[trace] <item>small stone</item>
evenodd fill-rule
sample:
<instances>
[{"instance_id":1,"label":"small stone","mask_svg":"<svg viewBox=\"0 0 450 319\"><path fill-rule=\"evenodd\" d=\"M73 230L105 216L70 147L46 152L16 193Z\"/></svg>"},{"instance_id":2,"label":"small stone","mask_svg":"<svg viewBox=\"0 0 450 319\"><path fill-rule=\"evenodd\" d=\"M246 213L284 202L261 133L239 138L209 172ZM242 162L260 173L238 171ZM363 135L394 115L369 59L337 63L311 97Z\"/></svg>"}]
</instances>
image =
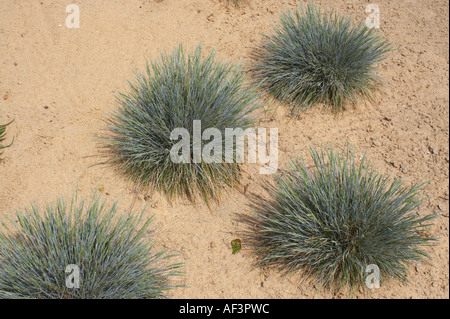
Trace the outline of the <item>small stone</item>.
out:
<instances>
[{"instance_id":1,"label":"small stone","mask_svg":"<svg viewBox=\"0 0 450 319\"><path fill-rule=\"evenodd\" d=\"M382 143L378 140L373 140L372 145L372 146L377 147L382 146Z\"/></svg>"},{"instance_id":2,"label":"small stone","mask_svg":"<svg viewBox=\"0 0 450 319\"><path fill-rule=\"evenodd\" d=\"M103 185L101 183L97 188L99 192L103 193L105 189Z\"/></svg>"}]
</instances>

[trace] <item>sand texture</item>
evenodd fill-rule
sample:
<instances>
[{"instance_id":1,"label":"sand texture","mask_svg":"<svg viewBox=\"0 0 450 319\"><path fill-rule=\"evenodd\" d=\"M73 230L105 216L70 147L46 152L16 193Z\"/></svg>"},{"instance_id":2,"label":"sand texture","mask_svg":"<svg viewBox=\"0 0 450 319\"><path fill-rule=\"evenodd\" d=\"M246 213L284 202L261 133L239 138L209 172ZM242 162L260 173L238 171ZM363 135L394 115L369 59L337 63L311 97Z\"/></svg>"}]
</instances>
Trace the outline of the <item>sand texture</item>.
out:
<instances>
[{"instance_id":1,"label":"sand texture","mask_svg":"<svg viewBox=\"0 0 450 319\"><path fill-rule=\"evenodd\" d=\"M205 52L217 47L219 59L248 65L251 51L278 20L282 10L296 7L297 2L290 0L243 0L239 9L227 0L111 0L35 1L1 0L0 8L0 123L16 120L7 128L7 142L14 136L14 145L4 150L4 160L0 165L0 220L14 217L15 210L28 207L32 200L41 203L52 202L61 195L71 196L77 185L80 197L88 199L99 185L110 202L119 201L123 212L147 208L148 217L155 215L157 247L170 249L179 255L177 260L186 263L185 274L179 281L187 286L169 292L172 298L345 298L345 294L328 292L305 280L301 273L281 277L277 270L253 268L254 256L244 240L239 254L232 254L230 242L247 230L239 215L250 214L250 195L266 196L262 183L273 181L273 177L260 175L258 165L242 165L241 189L224 189L221 201L209 208L203 203L194 204L184 200L167 201L163 195L139 190L102 162L95 138L103 133L105 116L114 108L114 94L128 89L127 80L133 80L133 70L142 70L147 60L158 57L160 50L173 50L181 41L185 48L191 49L202 43ZM349 141L359 155L365 153L379 172L402 178L407 186L429 179L423 191L426 200L419 214L440 212L430 232L439 238L437 245L426 249L432 257L429 264L411 264L407 283L391 281L367 295L357 293L355 298L449 298L449 53L448 0L379 0L382 32L396 48L378 67L383 83L373 105L359 105L336 116L318 106L292 119L283 104L271 103L276 108L261 119L259 126L279 128L279 151L281 168L293 156L307 151L309 147L330 143L342 150ZM316 4L327 10L334 8L358 21L366 18L365 7L369 2L360 0L317 0ZM80 9L80 29L66 28L66 5L76 3Z\"/></svg>"}]
</instances>

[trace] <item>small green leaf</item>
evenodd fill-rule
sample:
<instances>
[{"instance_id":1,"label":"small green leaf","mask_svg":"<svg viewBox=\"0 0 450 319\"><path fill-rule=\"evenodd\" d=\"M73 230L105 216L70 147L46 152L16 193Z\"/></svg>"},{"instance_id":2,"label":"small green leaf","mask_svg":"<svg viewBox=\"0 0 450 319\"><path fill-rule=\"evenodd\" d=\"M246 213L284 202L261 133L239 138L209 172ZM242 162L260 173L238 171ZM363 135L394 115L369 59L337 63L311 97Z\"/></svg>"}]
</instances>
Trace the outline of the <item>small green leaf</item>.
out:
<instances>
[{"instance_id":1,"label":"small green leaf","mask_svg":"<svg viewBox=\"0 0 450 319\"><path fill-rule=\"evenodd\" d=\"M232 254L236 254L237 253L241 250L242 246L241 245L241 240L239 239L235 239L231 241L232 250Z\"/></svg>"}]
</instances>

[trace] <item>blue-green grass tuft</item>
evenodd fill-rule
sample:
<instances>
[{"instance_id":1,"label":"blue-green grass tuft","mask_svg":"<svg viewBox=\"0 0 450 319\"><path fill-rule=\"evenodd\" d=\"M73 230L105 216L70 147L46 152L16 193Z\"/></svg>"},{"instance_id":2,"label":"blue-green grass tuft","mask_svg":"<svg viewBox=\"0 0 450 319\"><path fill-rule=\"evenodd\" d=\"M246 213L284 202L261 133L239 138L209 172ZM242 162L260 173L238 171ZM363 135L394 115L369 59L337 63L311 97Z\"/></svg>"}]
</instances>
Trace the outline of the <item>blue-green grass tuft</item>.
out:
<instances>
[{"instance_id":1,"label":"blue-green grass tuft","mask_svg":"<svg viewBox=\"0 0 450 319\"><path fill-rule=\"evenodd\" d=\"M181 45L170 54L162 53L159 59L148 64L145 72L136 74L136 83L130 83L131 90L118 96L118 108L108 117L108 134L103 140L103 149L107 151L108 162L131 181L146 188L156 189L171 198L179 196L194 200L199 196L208 202L210 198L217 200L220 189L225 186L237 187L240 174L239 165L235 160L230 163L225 163L225 128L239 128L246 129L254 126L257 120L256 112L262 106L258 101L258 95L249 87L244 85L244 78L240 66L216 61L214 50L203 58L200 45L193 53L186 54ZM193 163L193 120L201 120L202 131L209 128L216 128L221 131L224 145L222 152L224 159L223 163ZM183 128L189 131L191 138L191 163L173 163L169 151L179 141L170 139L171 132L176 128ZM202 140L202 146L209 142ZM236 148L236 142L231 147Z\"/></svg>"},{"instance_id":2,"label":"blue-green grass tuft","mask_svg":"<svg viewBox=\"0 0 450 319\"><path fill-rule=\"evenodd\" d=\"M0 155L1 156L3 152L2 150L12 145L13 141L11 141L11 143L7 145L1 145L1 143L5 140L6 134L6 127L13 121L10 121L10 122L6 124L0 125ZM2 158L0 156L0 162L1 160L2 162Z\"/></svg>"},{"instance_id":3,"label":"blue-green grass tuft","mask_svg":"<svg viewBox=\"0 0 450 319\"><path fill-rule=\"evenodd\" d=\"M303 158L293 160L288 169L278 174L275 186L270 187L270 199L259 201L255 209L255 215L249 219L255 228L249 235L259 259L259 265L277 267L288 273L302 271L311 279L324 287L338 290L345 287L352 289L365 289L366 269L369 265L376 265L380 268L381 282L389 278L405 280L409 264L425 260L428 256L422 247L431 244L435 240L428 231L429 222L435 214L419 217L418 209L422 201L420 194L422 184L406 188L398 178L392 181L378 173L366 162L365 155L358 165L348 149L346 153L341 154L330 147L321 150L311 149L312 163L308 165Z\"/></svg>"},{"instance_id":4,"label":"blue-green grass tuft","mask_svg":"<svg viewBox=\"0 0 450 319\"><path fill-rule=\"evenodd\" d=\"M150 238L151 232L148 227L153 219L144 219L144 212L137 214L117 214L118 209L116 204L107 209L105 201L101 201L96 194L89 205L78 202L75 195L69 203L62 199L42 210L36 205L17 213L17 223L15 229L6 227L6 231L0 231L0 298L31 299L150 299L167 298L166 292L175 287L170 278L180 274L181 264L168 262L173 256L163 251L155 251L154 243ZM79 266L80 274L79 288L71 288L66 285L66 280L69 274L64 271L69 264Z\"/></svg>"},{"instance_id":5,"label":"blue-green grass tuft","mask_svg":"<svg viewBox=\"0 0 450 319\"><path fill-rule=\"evenodd\" d=\"M376 74L376 64L384 59L391 49L388 41L377 31L373 28L369 29L363 22L353 25L350 18L339 15L334 11L327 15L312 4L302 6L293 12L289 11L282 13L280 25L274 27L274 33L265 36L261 44L254 51L250 71L256 83L260 83L262 88L275 98L289 105L294 115L319 103L323 103L335 112L342 110L349 104L356 105L361 98L372 101L372 92L378 85L380 81Z\"/></svg>"}]
</instances>

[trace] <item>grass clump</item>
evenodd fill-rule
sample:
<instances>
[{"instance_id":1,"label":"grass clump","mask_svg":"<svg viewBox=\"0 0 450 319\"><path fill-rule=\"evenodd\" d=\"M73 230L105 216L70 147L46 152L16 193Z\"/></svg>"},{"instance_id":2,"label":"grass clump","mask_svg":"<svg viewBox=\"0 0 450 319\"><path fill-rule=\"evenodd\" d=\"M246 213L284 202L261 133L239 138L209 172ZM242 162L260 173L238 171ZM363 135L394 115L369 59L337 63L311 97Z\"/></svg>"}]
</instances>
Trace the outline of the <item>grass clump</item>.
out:
<instances>
[{"instance_id":1,"label":"grass clump","mask_svg":"<svg viewBox=\"0 0 450 319\"><path fill-rule=\"evenodd\" d=\"M55 205L49 205L43 212L35 205L17 214L18 223L14 232L6 227L7 232L0 232L0 298L59 299L75 299L164 298L166 291L174 287L169 280L171 276L178 275L179 264L169 264L166 259L172 257L163 251L155 252L152 243L148 242L148 227L152 219L144 220L143 215L117 216L117 204L107 209L105 201L101 202L98 196L94 195L92 202L85 207L83 202L77 203L76 195L69 204L59 199ZM67 276L66 270L69 265L79 266L79 288L69 288L66 284Z\"/></svg>"},{"instance_id":2,"label":"grass clump","mask_svg":"<svg viewBox=\"0 0 450 319\"><path fill-rule=\"evenodd\" d=\"M380 270L381 282L387 278L406 279L407 267L409 263L423 260L428 255L420 247L429 244L435 239L426 234L428 223L435 215L420 217L415 213L422 201L418 194L423 185L415 185L407 189L398 178L392 182L376 172L366 163L365 156L358 165L349 151L342 155L330 148L318 151L312 147L311 154L314 165L309 167L303 159L296 159L291 162L289 169L277 176L277 185L270 189L271 199L262 201L257 206L256 213L250 222L256 227L251 239L260 258L259 265L266 266L274 265L286 272L304 271L309 277L325 287L336 290L346 287L351 290L365 288L366 268L370 265L377 265Z\"/></svg>"},{"instance_id":3,"label":"grass clump","mask_svg":"<svg viewBox=\"0 0 450 319\"><path fill-rule=\"evenodd\" d=\"M243 74L238 66L216 61L214 50L203 59L200 45L193 53L185 54L181 45L170 54L162 53L159 60L148 63L145 73L136 73L136 81L129 92L118 97L119 108L109 117L108 131L110 136L105 137L103 146L110 158L109 162L132 181L140 185L161 191L170 198L174 196L184 196L193 201L199 194L207 203L210 198L217 199L218 190L223 186L237 186L239 174L239 167L237 161L226 162L225 128L251 128L257 119L251 114L261 106L257 101L257 94L243 84ZM202 148L211 140L202 140L195 147L194 120L200 120L202 132L212 127L220 130L222 137L214 142L222 142L223 161L210 163L203 161L199 163L193 160L194 147ZM187 129L190 137L188 158L189 162L174 163L169 152L180 140L173 140L169 137L175 128ZM228 147L235 149L236 143Z\"/></svg>"},{"instance_id":4,"label":"grass clump","mask_svg":"<svg viewBox=\"0 0 450 319\"><path fill-rule=\"evenodd\" d=\"M9 123L2 125L0 123L0 142L1 143L5 140L6 132L6 128L12 121L9 122ZM0 151L0 155L2 155L2 150L12 145L13 141L10 144L6 145L1 145L0 143ZM0 156L0 161L2 161L2 159Z\"/></svg>"},{"instance_id":5,"label":"grass clump","mask_svg":"<svg viewBox=\"0 0 450 319\"><path fill-rule=\"evenodd\" d=\"M261 83L262 88L281 101L289 103L293 114L303 111L319 103L323 103L336 112L344 108L346 103L356 104L358 98L363 97L372 100L371 93L379 81L375 73L375 64L385 58L386 54L390 49L389 43L374 29L368 29L364 23L353 25L348 17L341 17L335 11L327 15L311 3L306 6L302 6L294 12L289 11L282 14L281 19L281 24L274 28L276 33L264 37L262 44L253 52L253 64L250 71L253 75L255 81Z\"/></svg>"}]
</instances>

